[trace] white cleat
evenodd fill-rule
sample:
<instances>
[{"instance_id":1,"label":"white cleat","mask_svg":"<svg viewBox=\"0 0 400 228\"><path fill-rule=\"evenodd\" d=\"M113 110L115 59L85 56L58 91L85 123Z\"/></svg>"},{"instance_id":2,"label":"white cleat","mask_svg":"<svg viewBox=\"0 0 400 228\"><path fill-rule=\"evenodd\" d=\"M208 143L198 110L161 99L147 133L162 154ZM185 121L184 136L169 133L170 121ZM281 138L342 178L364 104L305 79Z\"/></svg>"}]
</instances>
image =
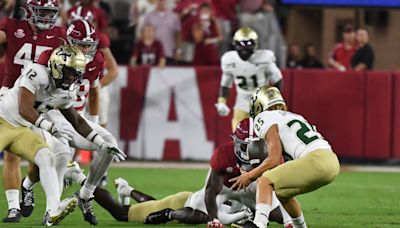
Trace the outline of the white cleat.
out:
<instances>
[{"instance_id":1,"label":"white cleat","mask_svg":"<svg viewBox=\"0 0 400 228\"><path fill-rule=\"evenodd\" d=\"M114 182L117 189L118 197L119 202L124 205L130 205L130 198L131 198L130 194L132 190L135 190L131 187L130 187L128 183L125 179L121 178L117 178Z\"/></svg>"},{"instance_id":2,"label":"white cleat","mask_svg":"<svg viewBox=\"0 0 400 228\"><path fill-rule=\"evenodd\" d=\"M83 174L83 170L80 168L79 164L75 161L68 163L64 177L64 183L67 183L66 187L69 187L72 183L73 182L79 183L80 185L78 176L81 174Z\"/></svg>"},{"instance_id":3,"label":"white cleat","mask_svg":"<svg viewBox=\"0 0 400 228\"><path fill-rule=\"evenodd\" d=\"M67 198L60 202L60 203L59 207L56 212L50 214L47 211L43 221L43 222L45 226L52 226L58 224L68 215L72 212L73 212L77 205L78 201L78 199L74 196L70 196L72 197Z\"/></svg>"}]
</instances>

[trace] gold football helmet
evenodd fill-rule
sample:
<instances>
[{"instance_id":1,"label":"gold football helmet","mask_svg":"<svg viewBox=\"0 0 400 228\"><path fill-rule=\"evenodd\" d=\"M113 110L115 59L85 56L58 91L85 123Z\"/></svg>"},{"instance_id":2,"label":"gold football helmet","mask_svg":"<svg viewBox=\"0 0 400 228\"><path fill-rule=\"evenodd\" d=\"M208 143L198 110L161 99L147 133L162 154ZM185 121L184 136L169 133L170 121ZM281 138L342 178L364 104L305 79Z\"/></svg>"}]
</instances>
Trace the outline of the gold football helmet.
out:
<instances>
[{"instance_id":1,"label":"gold football helmet","mask_svg":"<svg viewBox=\"0 0 400 228\"><path fill-rule=\"evenodd\" d=\"M233 44L240 57L244 60L247 61L254 52L258 45L258 36L256 32L252 29L248 27L243 27L236 31L233 37Z\"/></svg>"},{"instance_id":2,"label":"gold football helmet","mask_svg":"<svg viewBox=\"0 0 400 228\"><path fill-rule=\"evenodd\" d=\"M260 113L267 110L287 110L287 107L285 102L278 88L269 86L262 86L257 89L252 95L249 102L249 106L250 110L249 113L252 118L254 118Z\"/></svg>"},{"instance_id":3,"label":"gold football helmet","mask_svg":"<svg viewBox=\"0 0 400 228\"><path fill-rule=\"evenodd\" d=\"M85 60L84 54L77 48L70 46L61 46L54 50L49 60L49 67L53 78L57 87L65 90L69 89L71 85L80 81L83 77L85 70L86 65Z\"/></svg>"}]
</instances>

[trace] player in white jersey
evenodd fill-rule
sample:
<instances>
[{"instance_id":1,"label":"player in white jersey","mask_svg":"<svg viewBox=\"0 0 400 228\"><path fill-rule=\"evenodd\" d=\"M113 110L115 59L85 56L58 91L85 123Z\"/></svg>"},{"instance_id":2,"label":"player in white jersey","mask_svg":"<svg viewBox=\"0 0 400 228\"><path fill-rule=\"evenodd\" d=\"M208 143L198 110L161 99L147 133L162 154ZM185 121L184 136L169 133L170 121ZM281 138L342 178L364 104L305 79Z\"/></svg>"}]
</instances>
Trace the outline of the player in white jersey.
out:
<instances>
[{"instance_id":1,"label":"player in white jersey","mask_svg":"<svg viewBox=\"0 0 400 228\"><path fill-rule=\"evenodd\" d=\"M227 102L232 85L235 84L237 93L232 122L232 132L238 123L249 116L248 111L249 110L248 103L249 98L256 88L265 85L272 85L281 89L283 86L282 75L275 62L275 57L273 52L265 49L261 50L256 50L258 42L258 37L255 31L247 27L237 30L233 36L235 50L228 51L222 56L221 61L222 75L219 96L216 106L218 114L222 116L227 116L231 109L227 106Z\"/></svg>"},{"instance_id":2,"label":"player in white jersey","mask_svg":"<svg viewBox=\"0 0 400 228\"><path fill-rule=\"evenodd\" d=\"M332 182L338 174L340 166L338 159L328 142L317 132L315 127L311 125L301 116L287 111L286 104L277 88L264 86L255 91L250 100L250 115L254 118L254 128L257 135L261 138L265 139L268 147L269 155L259 166L251 171L231 180L235 181L234 188L240 189L246 186L252 180L257 179L256 215L253 223L247 227L254 227L265 228L268 222L272 204L273 204L272 192L275 191L279 199L292 218L295 227L307 227L299 203L294 197L297 195L313 191ZM281 163L282 156L290 160L282 164Z\"/></svg>"},{"instance_id":3,"label":"player in white jersey","mask_svg":"<svg viewBox=\"0 0 400 228\"><path fill-rule=\"evenodd\" d=\"M85 66L85 59L82 52L70 47L62 46L54 50L53 54L50 59L49 68L39 64L34 63L27 65L25 69L14 85L3 98L0 105L0 113L1 129L3 137L1 141L1 146L29 161L34 163L39 167L40 177L42 181L42 185L46 193L46 213L43 223L49 226L59 222L74 209L77 203L77 199L72 197L60 203L59 181L56 170L57 162L53 153L49 150L47 145L39 135L32 132L29 128L40 128L44 130L45 137L70 138L71 132L62 125L48 121L44 117L39 115L40 112L46 112L48 109L59 108L74 125L82 135L89 136L96 134L76 113L71 112L72 106L71 97L75 96L71 90L82 77ZM114 148L105 143L103 138L97 137L97 143L105 150L110 150Z\"/></svg>"}]
</instances>

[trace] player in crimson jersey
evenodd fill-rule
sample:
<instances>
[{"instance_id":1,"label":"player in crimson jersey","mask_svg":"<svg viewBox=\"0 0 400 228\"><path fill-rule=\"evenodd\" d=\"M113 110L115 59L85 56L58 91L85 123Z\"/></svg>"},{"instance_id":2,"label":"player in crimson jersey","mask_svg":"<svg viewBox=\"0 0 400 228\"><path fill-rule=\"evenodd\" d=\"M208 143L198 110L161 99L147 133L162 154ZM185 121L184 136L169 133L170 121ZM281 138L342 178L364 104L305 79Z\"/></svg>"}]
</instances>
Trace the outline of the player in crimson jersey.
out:
<instances>
[{"instance_id":1,"label":"player in crimson jersey","mask_svg":"<svg viewBox=\"0 0 400 228\"><path fill-rule=\"evenodd\" d=\"M84 20L76 20L67 28L67 37L69 42L73 45L81 49L84 53L88 62L86 66L84 77L77 92L77 96L74 102L74 106L77 111L82 111L83 106L89 93L89 107L93 104L99 102L91 99L94 92L96 97L99 83L99 78L102 72L104 63L104 58L102 52L97 50L98 39L94 27L88 22ZM91 168L91 174L78 194L79 205L83 212L85 220L92 224L97 224L97 220L92 209L92 193L86 189L92 189L92 186L97 186L102 176L99 174L104 174L113 158L109 154L99 153L93 161ZM94 148L87 144L86 140L75 133L76 137L72 137L69 143L73 148L89 150ZM116 140L108 131L92 121L91 126L108 142L116 146ZM61 116L59 111L53 110L46 113L46 117L54 122L66 124L69 123ZM39 180L30 180L33 175L29 174L25 179L23 185L23 189L30 192L28 195L33 196L32 190L34 182ZM46 65L49 58L50 53L46 51L40 56L39 61L40 64ZM30 213L33 211L32 198L24 200L23 204L27 207L29 207ZM63 159L65 164L71 159L72 155L68 153L63 157L58 156L57 159ZM65 169L59 175L64 175ZM51 148L52 143L48 142ZM84 193L89 192L89 194Z\"/></svg>"},{"instance_id":2,"label":"player in crimson jersey","mask_svg":"<svg viewBox=\"0 0 400 228\"><path fill-rule=\"evenodd\" d=\"M64 42L61 40L66 38L64 29L54 26L59 12L59 7L58 0L27 0L27 20L18 20L10 18L3 18L0 22L0 45L6 45L5 68L5 73L3 76L2 85L0 93L0 97L7 93L8 89L12 87L26 65L32 62L36 62L43 51L48 50L52 50ZM21 177L19 166L20 162L20 158L5 151L4 154L4 163L3 172L4 186L8 203L8 215L2 222L19 222L21 217L19 201L19 188Z\"/></svg>"},{"instance_id":3,"label":"player in crimson jersey","mask_svg":"<svg viewBox=\"0 0 400 228\"><path fill-rule=\"evenodd\" d=\"M93 0L81 0L77 6L72 8L69 12L68 16L70 21L81 19L87 20L94 25L97 32L99 38L99 42L98 49L104 54L105 60L105 66L104 75L100 79L99 105L98 110L99 108L98 122L102 127L106 128L108 120L108 108L110 105L110 97L109 92L107 87L118 75L118 66L116 61L110 49L110 41L108 35L100 31L104 30L105 25L105 20L102 14L102 10L97 7L93 5ZM102 179L100 184L104 187L107 183L107 174Z\"/></svg>"}]
</instances>

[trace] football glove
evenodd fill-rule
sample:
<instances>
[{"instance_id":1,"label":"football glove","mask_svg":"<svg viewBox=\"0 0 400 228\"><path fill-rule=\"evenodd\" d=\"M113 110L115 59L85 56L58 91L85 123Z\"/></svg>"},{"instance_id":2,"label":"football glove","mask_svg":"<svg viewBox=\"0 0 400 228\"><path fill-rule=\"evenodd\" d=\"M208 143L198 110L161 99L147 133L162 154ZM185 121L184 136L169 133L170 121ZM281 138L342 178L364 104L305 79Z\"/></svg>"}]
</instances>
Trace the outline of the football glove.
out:
<instances>
[{"instance_id":1,"label":"football glove","mask_svg":"<svg viewBox=\"0 0 400 228\"><path fill-rule=\"evenodd\" d=\"M53 123L53 124L50 129L49 132L53 135L58 138L64 138L68 140L72 140L73 136L74 136L74 132L69 128L67 127L69 126L68 124L58 123Z\"/></svg>"},{"instance_id":2,"label":"football glove","mask_svg":"<svg viewBox=\"0 0 400 228\"><path fill-rule=\"evenodd\" d=\"M121 150L115 146L110 143L106 142L104 142L99 149L99 151L105 153L112 154L116 162L124 161L126 157L126 154Z\"/></svg>"},{"instance_id":3,"label":"football glove","mask_svg":"<svg viewBox=\"0 0 400 228\"><path fill-rule=\"evenodd\" d=\"M219 115L221 116L225 116L229 115L230 109L226 104L222 102L219 102L215 104L215 106Z\"/></svg>"}]
</instances>

